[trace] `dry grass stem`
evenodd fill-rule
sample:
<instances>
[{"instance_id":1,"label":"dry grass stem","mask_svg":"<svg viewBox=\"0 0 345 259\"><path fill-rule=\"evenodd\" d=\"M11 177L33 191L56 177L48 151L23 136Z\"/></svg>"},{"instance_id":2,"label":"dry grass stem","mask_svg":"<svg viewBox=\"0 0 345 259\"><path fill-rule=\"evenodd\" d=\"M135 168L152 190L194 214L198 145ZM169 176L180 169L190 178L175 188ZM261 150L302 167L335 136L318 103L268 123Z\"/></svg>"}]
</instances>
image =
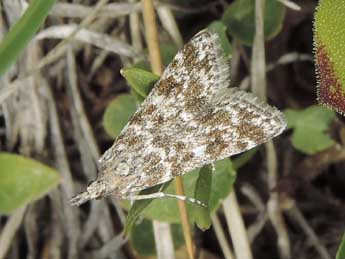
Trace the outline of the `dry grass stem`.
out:
<instances>
[{"instance_id":1,"label":"dry grass stem","mask_svg":"<svg viewBox=\"0 0 345 259\"><path fill-rule=\"evenodd\" d=\"M177 24L174 16L170 8L166 6L161 6L157 8L157 12L161 23L164 28L169 34L178 48L182 48L183 44L183 39Z\"/></svg>"},{"instance_id":2,"label":"dry grass stem","mask_svg":"<svg viewBox=\"0 0 345 259\"><path fill-rule=\"evenodd\" d=\"M280 2L287 7L291 9L296 11L300 11L301 9L301 7L299 5L292 1L288 0L276 0Z\"/></svg>"},{"instance_id":3,"label":"dry grass stem","mask_svg":"<svg viewBox=\"0 0 345 259\"><path fill-rule=\"evenodd\" d=\"M78 33L74 37L73 39L79 41L93 45L100 48L111 52L116 54L128 57L134 57L140 55L136 50L126 43L118 39L116 39L105 34L100 33L85 29L80 29ZM79 26L75 24L64 25L52 26L42 31L36 36L35 40L50 39L64 39L69 37L76 29Z\"/></svg>"},{"instance_id":4,"label":"dry grass stem","mask_svg":"<svg viewBox=\"0 0 345 259\"><path fill-rule=\"evenodd\" d=\"M92 7L79 4L75 3L56 3L50 11L50 15L55 16L61 17L76 18L83 18L89 16L93 12L94 8ZM124 16L141 11L141 3L109 3L100 9L96 16L96 17L109 18L116 18Z\"/></svg>"},{"instance_id":5,"label":"dry grass stem","mask_svg":"<svg viewBox=\"0 0 345 259\"><path fill-rule=\"evenodd\" d=\"M174 259L175 258L175 254L172 236L170 225L170 224L165 222L153 221L154 237L155 237L157 258L168 259Z\"/></svg>"},{"instance_id":6,"label":"dry grass stem","mask_svg":"<svg viewBox=\"0 0 345 259\"><path fill-rule=\"evenodd\" d=\"M222 251L225 259L235 259L230 247L229 244L228 240L227 240L222 226L218 216L215 212L214 214L211 215L212 225L218 241Z\"/></svg>"},{"instance_id":7,"label":"dry grass stem","mask_svg":"<svg viewBox=\"0 0 345 259\"><path fill-rule=\"evenodd\" d=\"M264 34L264 12L265 0L256 0L255 5L255 25L256 23L254 41L252 50L251 71L251 82L252 92L258 96L263 100L266 100L266 66L265 57ZM270 192L270 197L267 205L269 217L275 229L278 236L278 248L280 254L283 259L287 259L291 257L290 241L280 207L279 202L279 195L275 192ZM268 176L268 186L269 190L273 190L277 185L277 158L275 149L272 141L265 144L266 149L266 153Z\"/></svg>"},{"instance_id":8,"label":"dry grass stem","mask_svg":"<svg viewBox=\"0 0 345 259\"><path fill-rule=\"evenodd\" d=\"M4 227L1 231L0 240L0 259L6 258L5 257L11 245L17 231L21 225L26 209L26 206L25 206L16 210L9 218Z\"/></svg>"},{"instance_id":9,"label":"dry grass stem","mask_svg":"<svg viewBox=\"0 0 345 259\"><path fill-rule=\"evenodd\" d=\"M228 229L232 239L235 253L237 259L251 259L253 258L246 230L242 216L240 210L234 190L233 190L223 202L223 206L225 217L228 227Z\"/></svg>"}]
</instances>

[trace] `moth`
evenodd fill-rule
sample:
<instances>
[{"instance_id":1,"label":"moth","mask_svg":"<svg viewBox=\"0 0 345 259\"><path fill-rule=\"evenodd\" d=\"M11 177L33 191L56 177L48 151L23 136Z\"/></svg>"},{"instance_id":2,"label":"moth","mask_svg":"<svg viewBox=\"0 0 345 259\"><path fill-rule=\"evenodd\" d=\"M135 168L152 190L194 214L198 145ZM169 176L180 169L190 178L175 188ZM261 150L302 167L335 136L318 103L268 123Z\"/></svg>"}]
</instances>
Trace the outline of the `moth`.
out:
<instances>
[{"instance_id":1,"label":"moth","mask_svg":"<svg viewBox=\"0 0 345 259\"><path fill-rule=\"evenodd\" d=\"M282 113L275 108L261 101L252 94L235 88L230 88L230 65L224 56L218 35L210 30L206 29L197 34L179 51L163 73L160 79L116 139L112 147L107 150L99 160L99 176L88 186L86 191L74 197L70 202L74 205L80 205L89 200L112 195L122 199L141 199L170 196L161 192L147 195L136 195L139 191L168 181L192 170L250 149L269 140L278 135L286 128L286 121Z\"/></svg>"}]
</instances>

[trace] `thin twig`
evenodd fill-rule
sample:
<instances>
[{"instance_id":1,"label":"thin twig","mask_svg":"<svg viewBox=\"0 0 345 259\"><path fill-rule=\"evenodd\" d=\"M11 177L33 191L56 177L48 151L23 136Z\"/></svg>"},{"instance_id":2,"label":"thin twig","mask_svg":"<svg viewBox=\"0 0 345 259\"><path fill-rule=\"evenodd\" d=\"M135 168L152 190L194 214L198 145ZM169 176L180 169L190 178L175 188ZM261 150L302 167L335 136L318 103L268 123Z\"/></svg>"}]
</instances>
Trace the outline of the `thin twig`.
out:
<instances>
[{"instance_id":1,"label":"thin twig","mask_svg":"<svg viewBox=\"0 0 345 259\"><path fill-rule=\"evenodd\" d=\"M243 220L237 200L234 189L223 202L224 213L233 244L235 253L237 259L251 259L253 258L248 238Z\"/></svg>"},{"instance_id":2,"label":"thin twig","mask_svg":"<svg viewBox=\"0 0 345 259\"><path fill-rule=\"evenodd\" d=\"M223 228L217 214L215 213L211 215L212 225L216 235L218 241L222 251L225 259L235 259L225 235Z\"/></svg>"},{"instance_id":3,"label":"thin twig","mask_svg":"<svg viewBox=\"0 0 345 259\"><path fill-rule=\"evenodd\" d=\"M252 92L257 95L263 100L266 100L266 66L265 57L264 34L264 12L265 0L256 0L255 5L255 34L252 52L251 69L251 74ZM286 259L291 257L290 242L288 234L282 214L279 204L279 195L275 192L270 192L270 197L267 205L269 217L273 225L278 236L278 244L279 252L282 258ZM265 144L266 149L268 177L268 187L270 191L277 187L277 155L272 141Z\"/></svg>"},{"instance_id":4,"label":"thin twig","mask_svg":"<svg viewBox=\"0 0 345 259\"><path fill-rule=\"evenodd\" d=\"M142 0L143 5L144 25L145 23L146 41L148 46L151 65L153 73L161 75L163 70L163 66L161 56L159 45L159 41L157 28L154 10L153 4L151 0ZM184 201L178 201L179 208L181 220L188 253L190 258L193 259L194 257L194 250L191 232L188 217L186 205ZM176 194L181 196L185 196L183 185L181 177L176 177L175 184Z\"/></svg>"}]
</instances>

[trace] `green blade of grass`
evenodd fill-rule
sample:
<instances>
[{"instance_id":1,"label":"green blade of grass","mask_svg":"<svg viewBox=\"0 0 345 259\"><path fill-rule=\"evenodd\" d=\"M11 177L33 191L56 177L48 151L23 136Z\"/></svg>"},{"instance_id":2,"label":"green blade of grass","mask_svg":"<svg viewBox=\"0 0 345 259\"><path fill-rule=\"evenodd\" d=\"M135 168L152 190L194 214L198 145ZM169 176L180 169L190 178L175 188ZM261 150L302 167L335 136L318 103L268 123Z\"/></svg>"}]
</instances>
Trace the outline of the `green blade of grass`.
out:
<instances>
[{"instance_id":1,"label":"green blade of grass","mask_svg":"<svg viewBox=\"0 0 345 259\"><path fill-rule=\"evenodd\" d=\"M33 36L37 31L44 20L48 14L51 8L55 2L55 0L33 0L25 12L22 16L4 37L0 44L0 76L2 76L6 71L16 60Z\"/></svg>"}]
</instances>

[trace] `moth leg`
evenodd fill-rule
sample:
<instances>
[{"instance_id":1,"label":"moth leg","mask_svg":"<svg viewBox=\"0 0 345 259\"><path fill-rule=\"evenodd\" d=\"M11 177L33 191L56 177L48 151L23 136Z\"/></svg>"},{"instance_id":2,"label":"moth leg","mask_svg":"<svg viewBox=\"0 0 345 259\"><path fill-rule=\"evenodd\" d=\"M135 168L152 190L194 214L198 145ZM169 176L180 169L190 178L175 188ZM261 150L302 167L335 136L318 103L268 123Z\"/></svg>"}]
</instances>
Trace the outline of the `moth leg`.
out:
<instances>
[{"instance_id":1,"label":"moth leg","mask_svg":"<svg viewBox=\"0 0 345 259\"><path fill-rule=\"evenodd\" d=\"M196 204L200 206L207 207L207 205L196 199L184 196L171 194L167 194L162 192L156 192L156 193L141 195L137 195L125 197L132 200L142 200L146 199L165 198L173 198L181 200L190 202Z\"/></svg>"}]
</instances>

